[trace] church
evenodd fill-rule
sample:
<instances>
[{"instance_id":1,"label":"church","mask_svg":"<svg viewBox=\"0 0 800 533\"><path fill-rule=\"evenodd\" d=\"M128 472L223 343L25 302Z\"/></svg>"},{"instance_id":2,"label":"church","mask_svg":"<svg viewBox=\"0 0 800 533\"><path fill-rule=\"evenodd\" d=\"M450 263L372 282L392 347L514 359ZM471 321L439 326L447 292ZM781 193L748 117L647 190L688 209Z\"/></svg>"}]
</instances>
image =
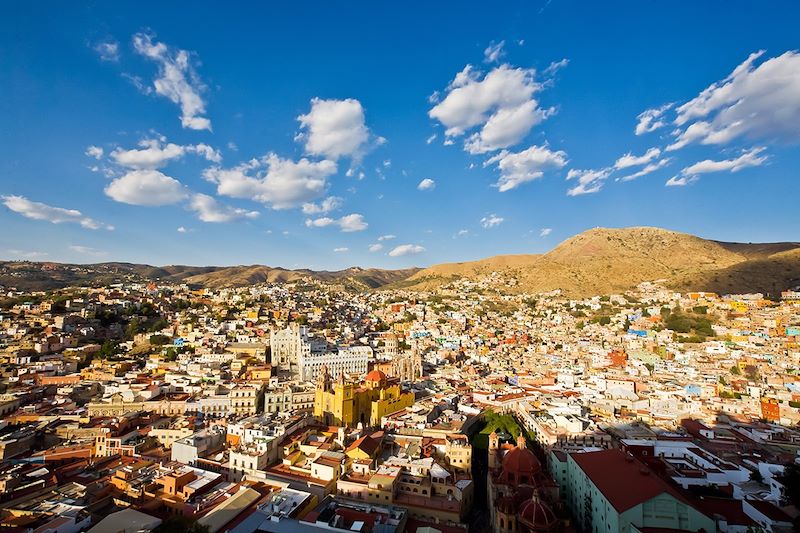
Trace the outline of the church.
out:
<instances>
[{"instance_id":1,"label":"church","mask_svg":"<svg viewBox=\"0 0 800 533\"><path fill-rule=\"evenodd\" d=\"M343 373L334 381L326 367L319 374L315 393L314 416L328 425L356 427L359 423L365 426L380 426L382 417L413 405L415 400L413 392L403 391L396 380L390 381L384 373L378 370L373 370L367 374L362 384L355 384L345 381Z\"/></svg>"},{"instance_id":2,"label":"church","mask_svg":"<svg viewBox=\"0 0 800 533\"><path fill-rule=\"evenodd\" d=\"M517 439L517 445L501 444L498 434L493 431L489 436L487 489L492 528L495 533L532 533L561 531L563 523L554 512L550 502L558 502L558 487L544 470L535 454L527 448L525 439L521 434Z\"/></svg>"}]
</instances>

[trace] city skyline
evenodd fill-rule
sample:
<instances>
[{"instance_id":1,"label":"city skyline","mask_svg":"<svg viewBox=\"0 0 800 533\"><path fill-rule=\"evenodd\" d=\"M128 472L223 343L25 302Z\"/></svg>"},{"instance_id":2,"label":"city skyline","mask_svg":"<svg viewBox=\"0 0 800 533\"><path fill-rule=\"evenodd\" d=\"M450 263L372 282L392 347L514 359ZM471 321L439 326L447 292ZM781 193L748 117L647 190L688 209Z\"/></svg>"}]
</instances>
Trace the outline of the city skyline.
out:
<instances>
[{"instance_id":1,"label":"city skyline","mask_svg":"<svg viewBox=\"0 0 800 533\"><path fill-rule=\"evenodd\" d=\"M544 253L566 238L592 227L656 226L726 241L793 241L800 230L791 193L800 127L800 61L789 15L796 5L757 11L715 3L657 9L622 3L602 8L556 0L452 12L442 5L429 8L422 20L412 8L316 5L310 10L283 6L246 15L223 13L209 21L207 3L188 14L178 6L161 7L158 15L103 5L11 7L1 23L0 85L8 90L0 105L0 198L0 258L77 262L127 261L154 264L265 264L295 268L338 269L353 265L395 268L474 259L505 253ZM759 217L740 218L757 209Z\"/></svg>"}]
</instances>

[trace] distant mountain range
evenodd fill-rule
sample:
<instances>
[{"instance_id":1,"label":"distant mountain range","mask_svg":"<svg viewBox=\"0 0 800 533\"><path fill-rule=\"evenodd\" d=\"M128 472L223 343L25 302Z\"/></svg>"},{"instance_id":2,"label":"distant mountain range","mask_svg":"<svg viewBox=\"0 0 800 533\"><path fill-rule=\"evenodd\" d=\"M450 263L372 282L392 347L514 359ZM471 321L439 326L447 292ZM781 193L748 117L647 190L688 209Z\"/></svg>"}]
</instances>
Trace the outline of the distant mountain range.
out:
<instances>
[{"instance_id":1,"label":"distant mountain range","mask_svg":"<svg viewBox=\"0 0 800 533\"><path fill-rule=\"evenodd\" d=\"M111 262L91 264L72 264L20 261L7 262L0 261L0 286L15 287L22 290L47 290L72 286L99 286L128 281L163 281L207 287L214 289L243 286L266 282L283 283L309 278L330 282L338 282L356 289L373 289L403 280L420 270L416 268L397 270L390 270L353 267L338 271L314 271L306 269L294 270L258 265L222 267L202 267L178 265L159 267L141 264Z\"/></svg>"},{"instance_id":2,"label":"distant mountain range","mask_svg":"<svg viewBox=\"0 0 800 533\"><path fill-rule=\"evenodd\" d=\"M352 268L336 271L291 270L260 265L220 267L167 266L163 267L125 263L106 263L79 265L17 261L0 263L0 285L30 290L42 290L74 285L102 285L128 280L161 280L217 288L249 285L266 281L279 283L308 278L341 283L357 289L400 288L411 290L431 290L458 279L476 279L492 272L499 272L518 281L508 290L515 292L543 292L560 288L573 297L622 292L643 281L663 280L666 285L677 290L696 290L722 293L743 292L761 292L772 294L800 285L800 242L747 244L720 242L659 228L633 227L621 229L596 228L571 237L546 254L498 256L471 262L442 264L423 269L414 268L399 270Z\"/></svg>"}]
</instances>

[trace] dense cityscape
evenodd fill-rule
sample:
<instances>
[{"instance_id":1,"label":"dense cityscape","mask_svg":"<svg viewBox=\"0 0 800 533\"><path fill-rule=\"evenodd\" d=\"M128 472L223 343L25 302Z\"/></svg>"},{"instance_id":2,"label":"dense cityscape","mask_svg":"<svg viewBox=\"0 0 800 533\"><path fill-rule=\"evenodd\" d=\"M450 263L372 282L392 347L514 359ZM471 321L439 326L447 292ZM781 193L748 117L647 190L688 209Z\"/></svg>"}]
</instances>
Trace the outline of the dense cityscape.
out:
<instances>
[{"instance_id":1,"label":"dense cityscape","mask_svg":"<svg viewBox=\"0 0 800 533\"><path fill-rule=\"evenodd\" d=\"M3 487L0 522L5 531L66 532L177 528L211 532L415 531L649 531L654 528L714 531L783 531L792 526L794 507L787 507L787 485L800 443L800 377L800 292L784 291L776 301L757 294L678 293L648 281L625 293L570 300L559 292L509 295L512 280L493 271L480 279L455 281L432 294L399 290L355 291L313 279L217 290L154 282L30 292L4 287L0 315L3 379L0 483Z\"/></svg>"},{"instance_id":2,"label":"dense cityscape","mask_svg":"<svg viewBox=\"0 0 800 533\"><path fill-rule=\"evenodd\" d=\"M214 2L5 0L0 12L0 533L800 533L800 213L797 194L800 163L800 2L711 0L675 2L544 0Z\"/></svg>"}]
</instances>

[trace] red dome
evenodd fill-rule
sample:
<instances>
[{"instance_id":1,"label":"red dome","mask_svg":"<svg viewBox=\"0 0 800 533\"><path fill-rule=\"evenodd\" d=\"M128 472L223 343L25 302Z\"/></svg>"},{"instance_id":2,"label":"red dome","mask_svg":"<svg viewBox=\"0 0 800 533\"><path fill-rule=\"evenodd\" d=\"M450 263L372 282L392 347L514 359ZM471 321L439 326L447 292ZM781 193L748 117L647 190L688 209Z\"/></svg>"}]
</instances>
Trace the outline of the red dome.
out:
<instances>
[{"instance_id":1,"label":"red dome","mask_svg":"<svg viewBox=\"0 0 800 533\"><path fill-rule=\"evenodd\" d=\"M541 469L541 464L532 451L525 448L516 447L506 453L503 458L503 470L505 473L524 474L533 475L538 473Z\"/></svg>"},{"instance_id":2,"label":"red dome","mask_svg":"<svg viewBox=\"0 0 800 533\"><path fill-rule=\"evenodd\" d=\"M378 382L385 381L387 378L383 372L379 370L373 370L366 375L366 381Z\"/></svg>"},{"instance_id":3,"label":"red dome","mask_svg":"<svg viewBox=\"0 0 800 533\"><path fill-rule=\"evenodd\" d=\"M555 514L547 504L535 497L535 498L527 501L522 507L519 514L520 521L530 529L536 531L548 530L555 527L558 520Z\"/></svg>"}]
</instances>

